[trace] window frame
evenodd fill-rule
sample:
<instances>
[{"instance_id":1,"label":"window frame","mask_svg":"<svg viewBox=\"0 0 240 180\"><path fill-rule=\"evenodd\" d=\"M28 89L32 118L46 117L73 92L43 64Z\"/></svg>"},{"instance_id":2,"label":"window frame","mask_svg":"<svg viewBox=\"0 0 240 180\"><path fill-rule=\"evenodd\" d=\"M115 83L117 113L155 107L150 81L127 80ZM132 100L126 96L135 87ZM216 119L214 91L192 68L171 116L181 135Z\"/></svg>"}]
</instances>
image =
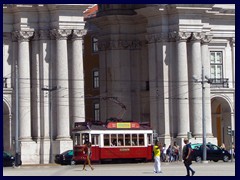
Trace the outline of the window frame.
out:
<instances>
[{"instance_id":1,"label":"window frame","mask_svg":"<svg viewBox=\"0 0 240 180\"><path fill-rule=\"evenodd\" d=\"M223 70L224 68L223 69L224 63L223 64L224 58L224 52L221 50L210 50L209 54L210 56L210 78L213 79L222 79L224 78L224 74ZM215 53L214 59L215 58L217 53L221 53L221 63L214 62L213 64L211 61L211 54L214 53ZM221 77L217 77L217 75L216 71L218 66L222 67L221 68ZM214 67L214 77L212 76L212 72L211 72L213 65Z\"/></svg>"},{"instance_id":2,"label":"window frame","mask_svg":"<svg viewBox=\"0 0 240 180\"><path fill-rule=\"evenodd\" d=\"M94 119L95 121L99 121L100 119L100 103L98 102L94 102L93 105L93 113ZM96 106L98 103L98 108L96 108ZM96 115L97 113L99 115L96 116ZM98 117L98 119L96 118L97 117Z\"/></svg>"},{"instance_id":3,"label":"window frame","mask_svg":"<svg viewBox=\"0 0 240 180\"><path fill-rule=\"evenodd\" d=\"M99 71L100 70L96 69L95 70L94 69L92 73L93 77L93 88L95 89L99 89L100 85L100 82ZM95 74L97 71L98 75L96 76Z\"/></svg>"},{"instance_id":4,"label":"window frame","mask_svg":"<svg viewBox=\"0 0 240 180\"><path fill-rule=\"evenodd\" d=\"M97 38L94 36L92 36L91 41L92 49L92 53L98 53L99 49L98 48L98 38Z\"/></svg>"}]
</instances>

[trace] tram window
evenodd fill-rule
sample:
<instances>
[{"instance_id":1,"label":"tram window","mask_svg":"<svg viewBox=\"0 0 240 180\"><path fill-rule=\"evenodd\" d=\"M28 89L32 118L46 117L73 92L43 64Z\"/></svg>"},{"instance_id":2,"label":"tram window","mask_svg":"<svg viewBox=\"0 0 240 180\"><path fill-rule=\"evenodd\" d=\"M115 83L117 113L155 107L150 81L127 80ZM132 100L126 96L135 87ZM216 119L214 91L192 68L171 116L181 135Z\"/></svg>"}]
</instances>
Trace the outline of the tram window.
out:
<instances>
[{"instance_id":1,"label":"tram window","mask_svg":"<svg viewBox=\"0 0 240 180\"><path fill-rule=\"evenodd\" d=\"M125 144L126 146L130 146L131 145L130 138L130 134L125 134Z\"/></svg>"},{"instance_id":2,"label":"tram window","mask_svg":"<svg viewBox=\"0 0 240 180\"><path fill-rule=\"evenodd\" d=\"M116 134L112 134L111 137L111 146L117 146L117 135Z\"/></svg>"},{"instance_id":3,"label":"tram window","mask_svg":"<svg viewBox=\"0 0 240 180\"><path fill-rule=\"evenodd\" d=\"M137 135L138 134L132 134L132 146L138 146Z\"/></svg>"},{"instance_id":4,"label":"tram window","mask_svg":"<svg viewBox=\"0 0 240 180\"><path fill-rule=\"evenodd\" d=\"M118 144L116 145L121 146L125 145L123 143L123 134L118 134Z\"/></svg>"},{"instance_id":5,"label":"tram window","mask_svg":"<svg viewBox=\"0 0 240 180\"><path fill-rule=\"evenodd\" d=\"M74 133L73 138L73 145L77 145L77 137Z\"/></svg>"},{"instance_id":6,"label":"tram window","mask_svg":"<svg viewBox=\"0 0 240 180\"><path fill-rule=\"evenodd\" d=\"M140 146L144 146L144 134L139 134L139 144Z\"/></svg>"},{"instance_id":7,"label":"tram window","mask_svg":"<svg viewBox=\"0 0 240 180\"><path fill-rule=\"evenodd\" d=\"M73 137L73 143L74 145L78 145L79 144L80 134L74 134Z\"/></svg>"},{"instance_id":8,"label":"tram window","mask_svg":"<svg viewBox=\"0 0 240 180\"><path fill-rule=\"evenodd\" d=\"M83 144L87 144L85 143L89 142L89 134L88 133L84 133L83 132L82 137Z\"/></svg>"},{"instance_id":9,"label":"tram window","mask_svg":"<svg viewBox=\"0 0 240 180\"><path fill-rule=\"evenodd\" d=\"M92 145L98 145L98 141L99 135L93 134L91 137L92 140L91 141Z\"/></svg>"},{"instance_id":10,"label":"tram window","mask_svg":"<svg viewBox=\"0 0 240 180\"><path fill-rule=\"evenodd\" d=\"M148 142L146 143L151 144L152 144L152 139L151 141L152 137L152 134L147 134L147 138Z\"/></svg>"},{"instance_id":11,"label":"tram window","mask_svg":"<svg viewBox=\"0 0 240 180\"><path fill-rule=\"evenodd\" d=\"M104 146L110 146L110 143L109 134L104 134Z\"/></svg>"}]
</instances>

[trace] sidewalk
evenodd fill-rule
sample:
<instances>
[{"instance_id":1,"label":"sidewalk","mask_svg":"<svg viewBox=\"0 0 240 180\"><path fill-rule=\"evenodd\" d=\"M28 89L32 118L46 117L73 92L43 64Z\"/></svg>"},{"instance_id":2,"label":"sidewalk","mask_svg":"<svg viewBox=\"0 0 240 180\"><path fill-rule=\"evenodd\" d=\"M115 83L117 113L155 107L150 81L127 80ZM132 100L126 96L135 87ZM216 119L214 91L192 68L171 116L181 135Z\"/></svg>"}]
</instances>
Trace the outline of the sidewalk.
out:
<instances>
[{"instance_id":1,"label":"sidewalk","mask_svg":"<svg viewBox=\"0 0 240 180\"><path fill-rule=\"evenodd\" d=\"M70 166L72 165L63 166L54 164L46 165L34 165L22 166L18 168L13 168L11 167L7 168L3 168L3 175L6 176L186 176L186 171L185 167L182 162L162 163L162 174L153 174L153 162L148 163L114 164L93 164L94 168L93 172L87 165L87 171L82 171L83 165L76 165ZM235 162L226 162L228 163L221 162L213 163L215 162L210 162L206 164L193 162L192 167L196 172L195 176L235 176Z\"/></svg>"}]
</instances>

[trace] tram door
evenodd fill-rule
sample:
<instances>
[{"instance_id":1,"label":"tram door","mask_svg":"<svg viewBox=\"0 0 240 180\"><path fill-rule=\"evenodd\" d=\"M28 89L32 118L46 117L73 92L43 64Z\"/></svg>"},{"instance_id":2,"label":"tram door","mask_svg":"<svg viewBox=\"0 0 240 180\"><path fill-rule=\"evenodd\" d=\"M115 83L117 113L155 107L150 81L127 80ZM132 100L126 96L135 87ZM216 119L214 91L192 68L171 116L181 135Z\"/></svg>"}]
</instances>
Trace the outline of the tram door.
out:
<instances>
[{"instance_id":1,"label":"tram door","mask_svg":"<svg viewBox=\"0 0 240 180\"><path fill-rule=\"evenodd\" d=\"M91 159L97 161L99 160L100 156L100 151L99 147L100 139L99 140L100 136L99 134L91 134L90 137L91 135L92 150L92 155Z\"/></svg>"}]
</instances>

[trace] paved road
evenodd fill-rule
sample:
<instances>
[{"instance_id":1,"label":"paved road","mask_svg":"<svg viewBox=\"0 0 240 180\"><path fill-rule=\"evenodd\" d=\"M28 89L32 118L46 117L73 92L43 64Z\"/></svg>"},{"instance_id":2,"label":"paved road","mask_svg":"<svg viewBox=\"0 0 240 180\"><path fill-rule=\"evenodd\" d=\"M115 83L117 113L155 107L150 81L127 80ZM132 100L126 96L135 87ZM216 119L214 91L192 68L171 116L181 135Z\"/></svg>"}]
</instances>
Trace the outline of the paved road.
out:
<instances>
[{"instance_id":1,"label":"paved road","mask_svg":"<svg viewBox=\"0 0 240 180\"><path fill-rule=\"evenodd\" d=\"M50 165L38 165L22 166L17 168L9 167L3 167L3 176L185 176L186 172L185 168L182 162L162 163L162 168L163 174L153 174L153 165L152 161L147 163L115 164L95 164L93 165L95 169L92 171L88 166L86 171L82 171L82 165L76 165L72 166L68 165L66 166L54 165L56 164ZM193 162L192 167L196 172L195 176L235 176L235 162L226 162L228 163L220 162L210 162L206 164Z\"/></svg>"}]
</instances>

